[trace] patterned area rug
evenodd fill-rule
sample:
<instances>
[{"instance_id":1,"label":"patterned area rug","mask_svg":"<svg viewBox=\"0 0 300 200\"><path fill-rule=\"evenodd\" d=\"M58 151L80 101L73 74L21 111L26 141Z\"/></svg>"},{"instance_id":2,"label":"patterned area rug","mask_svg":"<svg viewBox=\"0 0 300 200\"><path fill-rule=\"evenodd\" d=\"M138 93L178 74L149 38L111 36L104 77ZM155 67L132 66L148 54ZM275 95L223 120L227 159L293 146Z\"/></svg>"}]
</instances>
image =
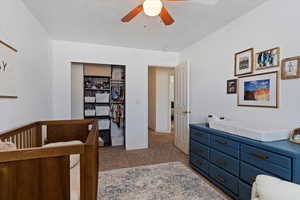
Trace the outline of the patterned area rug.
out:
<instances>
[{"instance_id":1,"label":"patterned area rug","mask_svg":"<svg viewBox=\"0 0 300 200\"><path fill-rule=\"evenodd\" d=\"M102 172L100 174L99 200L173 200L223 200L227 199L224 195L208 184L204 179L197 175L190 169L179 162L172 163L169 163L132 168L120 169Z\"/></svg>"}]
</instances>

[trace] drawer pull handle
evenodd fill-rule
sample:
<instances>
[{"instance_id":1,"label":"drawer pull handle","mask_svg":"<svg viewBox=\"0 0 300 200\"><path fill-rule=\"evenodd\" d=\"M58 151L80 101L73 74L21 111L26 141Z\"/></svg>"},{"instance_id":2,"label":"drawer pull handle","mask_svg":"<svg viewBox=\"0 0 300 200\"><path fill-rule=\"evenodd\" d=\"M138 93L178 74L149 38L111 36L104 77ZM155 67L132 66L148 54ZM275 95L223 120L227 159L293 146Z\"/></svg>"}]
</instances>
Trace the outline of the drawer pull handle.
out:
<instances>
[{"instance_id":1,"label":"drawer pull handle","mask_svg":"<svg viewBox=\"0 0 300 200\"><path fill-rule=\"evenodd\" d=\"M217 163L224 166L226 162L223 160L216 160L216 164Z\"/></svg>"},{"instance_id":2,"label":"drawer pull handle","mask_svg":"<svg viewBox=\"0 0 300 200\"><path fill-rule=\"evenodd\" d=\"M255 152L251 152L251 156L252 155L258 158L265 160L267 160L269 157L263 154Z\"/></svg>"},{"instance_id":3,"label":"drawer pull handle","mask_svg":"<svg viewBox=\"0 0 300 200\"><path fill-rule=\"evenodd\" d=\"M256 177L255 176L251 176L253 177L250 177L250 181L251 185L256 181Z\"/></svg>"},{"instance_id":4,"label":"drawer pull handle","mask_svg":"<svg viewBox=\"0 0 300 200\"><path fill-rule=\"evenodd\" d=\"M201 137L204 136L202 133L197 133L197 136Z\"/></svg>"},{"instance_id":5,"label":"drawer pull handle","mask_svg":"<svg viewBox=\"0 0 300 200\"><path fill-rule=\"evenodd\" d=\"M203 149L199 149L198 147L197 151L200 152L204 152L204 150Z\"/></svg>"},{"instance_id":6,"label":"drawer pull handle","mask_svg":"<svg viewBox=\"0 0 300 200\"><path fill-rule=\"evenodd\" d=\"M227 142L222 140L216 140L216 142L220 144L225 145L227 144Z\"/></svg>"},{"instance_id":7,"label":"drawer pull handle","mask_svg":"<svg viewBox=\"0 0 300 200\"><path fill-rule=\"evenodd\" d=\"M218 175L216 178L217 178L217 180L223 183L225 183L225 179L222 177Z\"/></svg>"}]
</instances>

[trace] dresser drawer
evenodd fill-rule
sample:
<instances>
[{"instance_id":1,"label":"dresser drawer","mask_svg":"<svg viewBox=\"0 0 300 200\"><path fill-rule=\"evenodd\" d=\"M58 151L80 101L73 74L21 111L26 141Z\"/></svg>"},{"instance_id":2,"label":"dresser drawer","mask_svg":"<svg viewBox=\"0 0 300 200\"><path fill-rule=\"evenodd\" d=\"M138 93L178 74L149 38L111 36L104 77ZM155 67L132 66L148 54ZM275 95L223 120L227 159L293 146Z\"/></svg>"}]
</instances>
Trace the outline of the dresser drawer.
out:
<instances>
[{"instance_id":1,"label":"dresser drawer","mask_svg":"<svg viewBox=\"0 0 300 200\"><path fill-rule=\"evenodd\" d=\"M224 169L229 172L237 176L239 175L239 161L236 159L232 157L226 155L220 152L213 150L211 150L210 159L210 161L219 167Z\"/></svg>"},{"instance_id":2,"label":"dresser drawer","mask_svg":"<svg viewBox=\"0 0 300 200\"><path fill-rule=\"evenodd\" d=\"M211 146L216 149L227 154L232 156L236 158L238 158L239 154L239 143L229 139L213 135L211 137Z\"/></svg>"},{"instance_id":3,"label":"dresser drawer","mask_svg":"<svg viewBox=\"0 0 300 200\"><path fill-rule=\"evenodd\" d=\"M207 161L204 159L192 153L191 156L191 163L196 167L202 170L208 174L209 172L209 165L208 161Z\"/></svg>"},{"instance_id":4,"label":"dresser drawer","mask_svg":"<svg viewBox=\"0 0 300 200\"><path fill-rule=\"evenodd\" d=\"M241 181L239 181L239 200L251 200L251 194L252 190L251 186L250 186L247 184L246 184Z\"/></svg>"},{"instance_id":5,"label":"dresser drawer","mask_svg":"<svg viewBox=\"0 0 300 200\"><path fill-rule=\"evenodd\" d=\"M271 174L262 170L256 168L248 164L241 162L240 178L247 183L251 185L252 185L258 175L269 175L273 176Z\"/></svg>"},{"instance_id":6,"label":"dresser drawer","mask_svg":"<svg viewBox=\"0 0 300 200\"><path fill-rule=\"evenodd\" d=\"M291 166L292 162L290 158L276 154L257 148L247 145L243 144L241 147L241 160L242 160L264 170L282 178L289 181L291 180Z\"/></svg>"},{"instance_id":7,"label":"dresser drawer","mask_svg":"<svg viewBox=\"0 0 300 200\"><path fill-rule=\"evenodd\" d=\"M210 163L209 170L209 174L212 178L225 187L231 191L236 194L238 193L238 178L237 178L233 176L221 169L211 164Z\"/></svg>"},{"instance_id":8,"label":"dresser drawer","mask_svg":"<svg viewBox=\"0 0 300 200\"><path fill-rule=\"evenodd\" d=\"M202 132L196 129L191 128L190 130L191 136L190 134L191 139L192 139L206 145L209 145L210 135L210 134Z\"/></svg>"},{"instance_id":9,"label":"dresser drawer","mask_svg":"<svg viewBox=\"0 0 300 200\"><path fill-rule=\"evenodd\" d=\"M191 144L190 149L191 149L191 153L195 154L199 156L201 156L206 159L208 160L209 158L209 148L207 146L200 144L200 143L193 140L191 140Z\"/></svg>"}]
</instances>

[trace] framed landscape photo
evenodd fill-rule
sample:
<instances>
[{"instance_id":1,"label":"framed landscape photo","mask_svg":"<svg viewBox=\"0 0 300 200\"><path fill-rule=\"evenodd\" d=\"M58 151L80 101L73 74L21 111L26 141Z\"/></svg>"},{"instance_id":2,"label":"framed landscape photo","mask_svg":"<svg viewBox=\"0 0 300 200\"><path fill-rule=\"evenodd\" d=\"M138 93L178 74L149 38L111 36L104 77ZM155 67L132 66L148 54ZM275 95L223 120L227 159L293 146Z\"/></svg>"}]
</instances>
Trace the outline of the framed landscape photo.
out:
<instances>
[{"instance_id":1,"label":"framed landscape photo","mask_svg":"<svg viewBox=\"0 0 300 200\"><path fill-rule=\"evenodd\" d=\"M281 69L282 74L281 78L284 80L289 79L293 79L300 78L300 57L294 57L290 58L287 58L282 60L282 71Z\"/></svg>"},{"instance_id":2,"label":"framed landscape photo","mask_svg":"<svg viewBox=\"0 0 300 200\"><path fill-rule=\"evenodd\" d=\"M238 106L246 106L259 107L274 108L278 108L279 102L279 90L278 71L274 72L260 74L247 76L239 78L238 85Z\"/></svg>"},{"instance_id":3,"label":"framed landscape photo","mask_svg":"<svg viewBox=\"0 0 300 200\"><path fill-rule=\"evenodd\" d=\"M280 48L278 47L276 48L275 48L260 52L256 54L256 70L262 70L274 67L278 67L280 64Z\"/></svg>"},{"instance_id":4,"label":"framed landscape photo","mask_svg":"<svg viewBox=\"0 0 300 200\"><path fill-rule=\"evenodd\" d=\"M253 72L254 63L253 61L254 53L254 49L252 48L236 53L235 56L235 76L239 76L243 75L250 74Z\"/></svg>"},{"instance_id":5,"label":"framed landscape photo","mask_svg":"<svg viewBox=\"0 0 300 200\"><path fill-rule=\"evenodd\" d=\"M234 80L228 80L227 83L227 94L236 94L237 92L237 79L232 79Z\"/></svg>"}]
</instances>

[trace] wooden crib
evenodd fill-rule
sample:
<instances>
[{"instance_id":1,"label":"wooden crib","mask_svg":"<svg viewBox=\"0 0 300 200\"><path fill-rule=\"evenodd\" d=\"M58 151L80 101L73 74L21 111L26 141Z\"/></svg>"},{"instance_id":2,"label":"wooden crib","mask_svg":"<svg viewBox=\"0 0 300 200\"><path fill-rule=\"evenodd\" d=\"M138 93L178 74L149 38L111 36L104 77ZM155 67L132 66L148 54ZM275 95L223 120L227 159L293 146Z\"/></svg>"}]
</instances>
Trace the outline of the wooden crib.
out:
<instances>
[{"instance_id":1,"label":"wooden crib","mask_svg":"<svg viewBox=\"0 0 300 200\"><path fill-rule=\"evenodd\" d=\"M69 121L44 121L36 122L0 135L0 140L13 142L17 145L17 150L11 151L0 152L0 200L70 200L70 155L75 154L80 154L80 200L97 200L98 176L98 127L96 121L92 120L71 120ZM42 148L43 143L51 143L71 141L80 140L84 144Z\"/></svg>"}]
</instances>

